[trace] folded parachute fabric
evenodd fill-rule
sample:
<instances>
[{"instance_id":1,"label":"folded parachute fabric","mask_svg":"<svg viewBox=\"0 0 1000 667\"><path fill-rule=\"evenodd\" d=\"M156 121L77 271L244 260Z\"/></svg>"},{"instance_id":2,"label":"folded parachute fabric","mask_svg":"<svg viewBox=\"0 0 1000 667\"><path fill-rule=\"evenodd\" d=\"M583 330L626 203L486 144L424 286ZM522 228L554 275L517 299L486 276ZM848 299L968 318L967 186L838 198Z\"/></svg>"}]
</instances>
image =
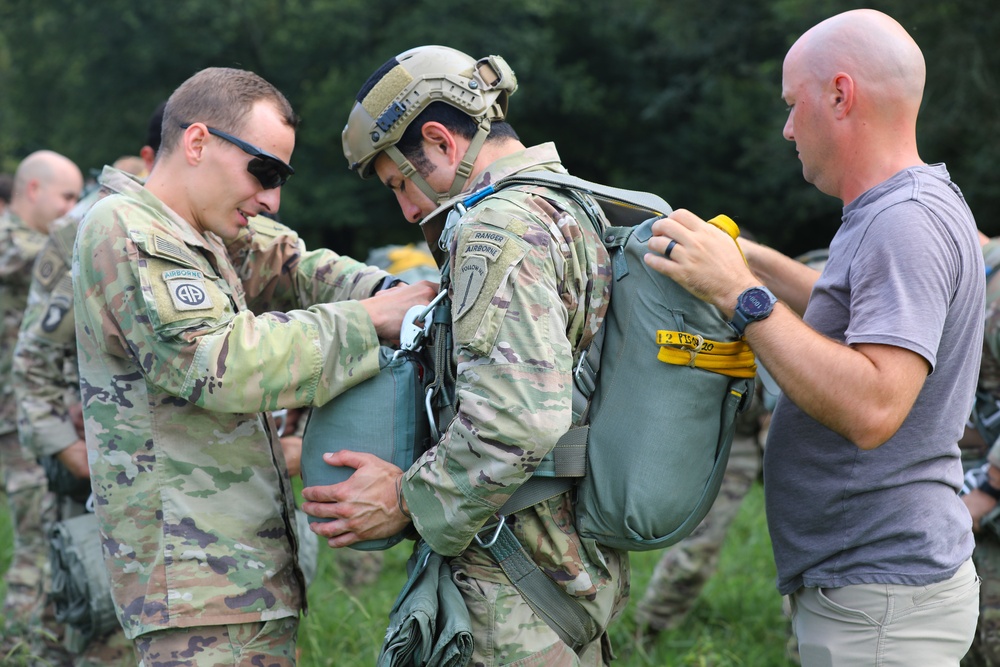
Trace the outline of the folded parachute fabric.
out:
<instances>
[{"instance_id":1,"label":"folded parachute fabric","mask_svg":"<svg viewBox=\"0 0 1000 667\"><path fill-rule=\"evenodd\" d=\"M377 663L379 667L463 667L469 663L473 649L470 617L461 594L454 582L449 564L442 556L433 552L425 542L419 541L407 565L409 577L390 613L386 637Z\"/></svg>"}]
</instances>

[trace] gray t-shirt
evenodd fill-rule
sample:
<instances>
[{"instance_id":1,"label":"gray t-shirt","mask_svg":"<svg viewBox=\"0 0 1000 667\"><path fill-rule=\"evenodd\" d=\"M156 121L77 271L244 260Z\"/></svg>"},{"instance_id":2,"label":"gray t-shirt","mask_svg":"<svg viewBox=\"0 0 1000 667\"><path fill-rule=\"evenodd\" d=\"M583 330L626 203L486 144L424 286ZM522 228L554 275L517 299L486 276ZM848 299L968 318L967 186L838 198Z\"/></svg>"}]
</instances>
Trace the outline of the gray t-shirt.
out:
<instances>
[{"instance_id":1,"label":"gray t-shirt","mask_svg":"<svg viewBox=\"0 0 1000 667\"><path fill-rule=\"evenodd\" d=\"M957 186L953 184L943 164L906 169L863 194L844 209L842 224L831 244L829 260L812 293L803 321L829 338L847 344L872 343L892 345L916 352L927 360L932 369L909 415L893 437L875 450L864 451L806 415L786 397L780 397L771 422L764 463L766 507L781 593L790 594L800 587L836 587L868 583L926 585L947 579L971 556L974 544L969 513L957 494L964 478L957 443L971 410L983 341L984 269L975 222Z\"/></svg>"}]
</instances>

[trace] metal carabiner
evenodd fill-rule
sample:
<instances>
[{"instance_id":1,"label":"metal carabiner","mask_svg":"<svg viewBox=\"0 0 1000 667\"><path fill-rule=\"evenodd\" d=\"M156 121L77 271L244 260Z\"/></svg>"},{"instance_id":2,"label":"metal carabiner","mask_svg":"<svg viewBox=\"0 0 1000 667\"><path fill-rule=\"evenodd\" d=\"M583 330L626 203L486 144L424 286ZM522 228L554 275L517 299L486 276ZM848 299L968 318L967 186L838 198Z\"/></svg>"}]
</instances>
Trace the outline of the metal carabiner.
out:
<instances>
[{"instance_id":1,"label":"metal carabiner","mask_svg":"<svg viewBox=\"0 0 1000 667\"><path fill-rule=\"evenodd\" d=\"M408 309L402 321L400 332L400 349L413 350L417 348L423 339L429 336L433 320L433 312L438 303L447 295L446 291L442 291L432 300L426 306L416 305ZM423 322L422 326L416 323Z\"/></svg>"},{"instance_id":2,"label":"metal carabiner","mask_svg":"<svg viewBox=\"0 0 1000 667\"><path fill-rule=\"evenodd\" d=\"M437 427L433 412L432 403L433 387L431 386L426 389L425 396L425 408L429 423L431 439L436 442L441 437Z\"/></svg>"},{"instance_id":3,"label":"metal carabiner","mask_svg":"<svg viewBox=\"0 0 1000 667\"><path fill-rule=\"evenodd\" d=\"M488 542L483 543L479 534L489 529L489 527L484 527L477 532L474 537L475 542L481 547L485 549L489 549L496 543L505 524L506 516L501 515L491 537Z\"/></svg>"}]
</instances>

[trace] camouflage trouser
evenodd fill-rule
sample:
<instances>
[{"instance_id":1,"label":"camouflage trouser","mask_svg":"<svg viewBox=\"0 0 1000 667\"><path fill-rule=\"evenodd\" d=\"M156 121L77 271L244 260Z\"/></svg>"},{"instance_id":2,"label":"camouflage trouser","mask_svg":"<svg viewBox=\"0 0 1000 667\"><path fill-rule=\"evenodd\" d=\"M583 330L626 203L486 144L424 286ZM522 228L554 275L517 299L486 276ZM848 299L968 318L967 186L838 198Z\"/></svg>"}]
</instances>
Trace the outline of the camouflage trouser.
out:
<instances>
[{"instance_id":1,"label":"camouflage trouser","mask_svg":"<svg viewBox=\"0 0 1000 667\"><path fill-rule=\"evenodd\" d=\"M294 667L296 663L296 639L298 624L297 616L262 622L169 629L142 635L134 640L135 653L140 667L233 667L251 665L259 665L269 667Z\"/></svg>"},{"instance_id":2,"label":"camouflage trouser","mask_svg":"<svg viewBox=\"0 0 1000 667\"><path fill-rule=\"evenodd\" d=\"M375 584L382 569L384 558L384 551L361 551L348 548L333 549L335 561L340 569L342 581L345 587L353 593L358 593Z\"/></svg>"},{"instance_id":3,"label":"camouflage trouser","mask_svg":"<svg viewBox=\"0 0 1000 667\"><path fill-rule=\"evenodd\" d=\"M598 593L594 600L583 601L583 605L597 622L599 636L577 654L530 608L516 588L508 583L504 584L470 578L462 574L456 575L456 582L469 610L475 649L469 664L479 667L494 667L498 665L517 665L521 667L571 667L584 666L599 667L610 664L612 657L611 647L605 632L609 624L621 614L627 602L630 578L628 559L626 555L610 550L603 550L613 580Z\"/></svg>"},{"instance_id":4,"label":"camouflage trouser","mask_svg":"<svg viewBox=\"0 0 1000 667\"><path fill-rule=\"evenodd\" d=\"M46 529L55 519L56 505L54 496L48 492L45 474L40 464L22 449L16 433L0 435L0 462L14 536L14 550L10 566L4 577L6 588L4 603L4 615L9 623L35 625L41 619L45 605L45 594L48 587L48 542Z\"/></svg>"},{"instance_id":5,"label":"camouflage trouser","mask_svg":"<svg viewBox=\"0 0 1000 667\"><path fill-rule=\"evenodd\" d=\"M733 439L730 457L718 498L702 522L689 537L667 550L656 566L644 595L636 608L636 620L639 628L660 631L679 625L687 615L704 586L716 569L721 548L730 525L737 515L743 499L760 472L762 451L755 437L738 435Z\"/></svg>"},{"instance_id":6,"label":"camouflage trouser","mask_svg":"<svg viewBox=\"0 0 1000 667\"><path fill-rule=\"evenodd\" d=\"M981 579L980 598L980 613L976 632L971 649L961 664L965 667L1000 667L1000 542L994 534L982 534L977 536L973 558L978 575Z\"/></svg>"}]
</instances>

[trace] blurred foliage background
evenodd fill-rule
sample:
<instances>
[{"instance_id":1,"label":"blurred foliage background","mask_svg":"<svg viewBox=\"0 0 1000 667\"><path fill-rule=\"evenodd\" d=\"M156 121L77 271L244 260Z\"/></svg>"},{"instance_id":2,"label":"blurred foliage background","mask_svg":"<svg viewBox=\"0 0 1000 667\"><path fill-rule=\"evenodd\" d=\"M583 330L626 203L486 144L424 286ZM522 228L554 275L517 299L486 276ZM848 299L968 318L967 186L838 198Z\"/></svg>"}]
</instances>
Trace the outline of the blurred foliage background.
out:
<instances>
[{"instance_id":1,"label":"blurred foliage background","mask_svg":"<svg viewBox=\"0 0 1000 667\"><path fill-rule=\"evenodd\" d=\"M800 33L823 18L861 4L844 0L700 0L696 3L677 0L511 0L489 3L446 0L173 0L168 2L48 0L0 0L0 170L10 172L28 152L47 147L73 158L86 173L142 147L149 114L183 80L206 65L250 68L281 88L303 119L292 161L298 173L283 190L281 218L301 232L311 246L322 245L363 258L371 246L418 239L418 230L403 223L391 195L375 182L363 182L347 171L339 137L357 90L371 72L396 53L420 44L443 43L477 56L503 54L518 75L520 88L511 101L509 118L527 144L555 141L568 168L577 175L619 186L657 191L676 207L690 208L705 217L725 212L760 239L792 255L827 244L838 224L841 204L804 183L793 145L780 136L787 112L779 96L783 54ZM922 47L928 67L928 82L919 127L922 158L929 162L946 162L986 233L1000 235L1000 187L993 175L1000 124L998 97L1000 14L978 0L874 0L867 4L899 19Z\"/></svg>"}]
</instances>

